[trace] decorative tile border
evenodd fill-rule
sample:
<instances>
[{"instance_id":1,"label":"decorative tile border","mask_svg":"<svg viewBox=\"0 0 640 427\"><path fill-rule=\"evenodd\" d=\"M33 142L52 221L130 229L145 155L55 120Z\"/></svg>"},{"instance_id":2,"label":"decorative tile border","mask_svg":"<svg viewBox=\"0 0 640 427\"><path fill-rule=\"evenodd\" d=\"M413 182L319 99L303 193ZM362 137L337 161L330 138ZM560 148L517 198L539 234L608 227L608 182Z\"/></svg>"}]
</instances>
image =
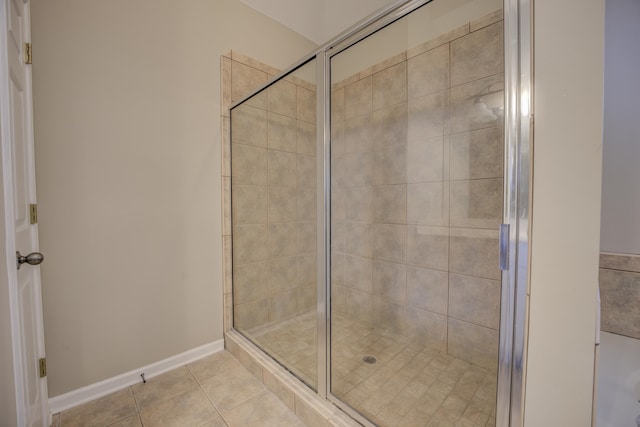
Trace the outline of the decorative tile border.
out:
<instances>
[{"instance_id":1,"label":"decorative tile border","mask_svg":"<svg viewBox=\"0 0 640 427\"><path fill-rule=\"evenodd\" d=\"M601 301L601 330L638 339L640 339L640 256L636 255L609 253L600 253L600 264L599 281Z\"/></svg>"}]
</instances>

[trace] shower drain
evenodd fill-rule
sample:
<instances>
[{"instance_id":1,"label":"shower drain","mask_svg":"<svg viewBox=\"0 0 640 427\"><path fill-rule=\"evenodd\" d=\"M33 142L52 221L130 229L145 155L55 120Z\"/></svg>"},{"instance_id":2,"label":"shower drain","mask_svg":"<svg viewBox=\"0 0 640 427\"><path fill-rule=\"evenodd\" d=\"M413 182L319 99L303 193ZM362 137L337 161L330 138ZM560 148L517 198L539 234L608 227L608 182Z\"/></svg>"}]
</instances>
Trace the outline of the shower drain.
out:
<instances>
[{"instance_id":1,"label":"shower drain","mask_svg":"<svg viewBox=\"0 0 640 427\"><path fill-rule=\"evenodd\" d=\"M362 358L362 361L368 364L374 364L378 361L377 360L374 356L367 355Z\"/></svg>"}]
</instances>

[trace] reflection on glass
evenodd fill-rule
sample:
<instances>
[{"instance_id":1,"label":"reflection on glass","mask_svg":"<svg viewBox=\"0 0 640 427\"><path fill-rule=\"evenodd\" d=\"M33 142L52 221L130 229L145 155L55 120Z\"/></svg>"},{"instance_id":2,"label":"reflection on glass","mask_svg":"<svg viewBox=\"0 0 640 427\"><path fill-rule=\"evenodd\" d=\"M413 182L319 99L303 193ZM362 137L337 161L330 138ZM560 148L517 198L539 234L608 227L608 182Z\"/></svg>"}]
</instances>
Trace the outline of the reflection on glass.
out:
<instances>
[{"instance_id":1,"label":"reflection on glass","mask_svg":"<svg viewBox=\"0 0 640 427\"><path fill-rule=\"evenodd\" d=\"M232 138L233 299L235 327L310 386L317 388L317 360L316 315L317 299L316 210L316 91L315 60L278 81L231 111Z\"/></svg>"},{"instance_id":2,"label":"reflection on glass","mask_svg":"<svg viewBox=\"0 0 640 427\"><path fill-rule=\"evenodd\" d=\"M436 0L333 57L331 61L331 374L331 393L377 425L453 425L464 420L470 425L495 425L495 418L501 284L498 266L498 226L502 222L503 196L503 30L501 2Z\"/></svg>"}]
</instances>

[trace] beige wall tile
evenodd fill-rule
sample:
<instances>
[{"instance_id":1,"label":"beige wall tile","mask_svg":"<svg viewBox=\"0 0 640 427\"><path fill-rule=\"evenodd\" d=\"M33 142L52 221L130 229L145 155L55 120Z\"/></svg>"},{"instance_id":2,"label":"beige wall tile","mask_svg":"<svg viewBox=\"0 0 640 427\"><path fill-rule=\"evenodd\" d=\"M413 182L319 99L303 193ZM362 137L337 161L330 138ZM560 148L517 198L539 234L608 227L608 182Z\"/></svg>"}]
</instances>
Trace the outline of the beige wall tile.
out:
<instances>
[{"instance_id":1,"label":"beige wall tile","mask_svg":"<svg viewBox=\"0 0 640 427\"><path fill-rule=\"evenodd\" d=\"M266 271L262 274L262 278L264 281L266 274L268 281L265 283L268 283L269 295L273 295L295 288L297 284L297 280L298 260L296 256L292 256L275 259L270 259L267 267L263 266ZM264 283L258 285L264 288Z\"/></svg>"},{"instance_id":2,"label":"beige wall tile","mask_svg":"<svg viewBox=\"0 0 640 427\"><path fill-rule=\"evenodd\" d=\"M406 224L407 216L407 185L402 184L400 185L388 185L373 187L373 218L375 222L402 224Z\"/></svg>"},{"instance_id":3,"label":"beige wall tile","mask_svg":"<svg viewBox=\"0 0 640 427\"><path fill-rule=\"evenodd\" d=\"M268 114L268 133L267 131L268 148L278 150L292 152L297 152L297 119L270 112Z\"/></svg>"},{"instance_id":4,"label":"beige wall tile","mask_svg":"<svg viewBox=\"0 0 640 427\"><path fill-rule=\"evenodd\" d=\"M345 167L344 178L344 187L359 187L371 185L373 170L373 154L369 152L362 153L354 153L346 154L344 166Z\"/></svg>"},{"instance_id":5,"label":"beige wall tile","mask_svg":"<svg viewBox=\"0 0 640 427\"><path fill-rule=\"evenodd\" d=\"M228 293L223 296L223 325L225 333L232 329L233 325L233 315L234 311L233 306L233 297L232 293Z\"/></svg>"},{"instance_id":6,"label":"beige wall tile","mask_svg":"<svg viewBox=\"0 0 640 427\"><path fill-rule=\"evenodd\" d=\"M229 117L229 109L232 102L231 92L232 84L231 86L232 76L232 63L230 58L221 55L221 81L220 92L222 95L222 115L228 117Z\"/></svg>"},{"instance_id":7,"label":"beige wall tile","mask_svg":"<svg viewBox=\"0 0 640 427\"><path fill-rule=\"evenodd\" d=\"M317 278L317 258L315 254L311 254L309 255L301 255L297 257L298 261L298 285L304 285L316 282Z\"/></svg>"},{"instance_id":8,"label":"beige wall tile","mask_svg":"<svg viewBox=\"0 0 640 427\"><path fill-rule=\"evenodd\" d=\"M345 214L347 220L372 222L373 218L373 187L358 187L356 188L349 188L344 190L345 198Z\"/></svg>"},{"instance_id":9,"label":"beige wall tile","mask_svg":"<svg viewBox=\"0 0 640 427\"><path fill-rule=\"evenodd\" d=\"M453 273L449 275L449 315L458 319L497 330L500 322L500 296L501 285L500 281L480 278L471 276L465 276Z\"/></svg>"},{"instance_id":10,"label":"beige wall tile","mask_svg":"<svg viewBox=\"0 0 640 427\"><path fill-rule=\"evenodd\" d=\"M268 254L269 258L286 257L296 255L297 235L297 222L285 222L283 223L272 223L268 224Z\"/></svg>"},{"instance_id":11,"label":"beige wall tile","mask_svg":"<svg viewBox=\"0 0 640 427\"><path fill-rule=\"evenodd\" d=\"M451 136L450 169L450 176L452 180L456 180L490 178L503 177L503 161L504 143L501 127L492 127L473 131L455 134Z\"/></svg>"},{"instance_id":12,"label":"beige wall tile","mask_svg":"<svg viewBox=\"0 0 640 427\"><path fill-rule=\"evenodd\" d=\"M268 78L267 73L245 65L236 61L232 61L232 89L231 93L233 102L237 101L248 95L257 88L266 83ZM252 105L265 110L266 104L266 94L262 91L261 93L253 97L249 100L248 105Z\"/></svg>"},{"instance_id":13,"label":"beige wall tile","mask_svg":"<svg viewBox=\"0 0 640 427\"><path fill-rule=\"evenodd\" d=\"M373 262L373 294L385 300L391 300L402 303L407 302L407 267L405 264L393 263L375 260Z\"/></svg>"},{"instance_id":14,"label":"beige wall tile","mask_svg":"<svg viewBox=\"0 0 640 427\"><path fill-rule=\"evenodd\" d=\"M492 24L503 20L503 9L501 8L491 13L474 20L470 22L470 31L474 31Z\"/></svg>"},{"instance_id":15,"label":"beige wall tile","mask_svg":"<svg viewBox=\"0 0 640 427\"><path fill-rule=\"evenodd\" d=\"M404 144L407 140L408 116L408 106L406 102L403 102L390 106L383 107L373 113L373 143L375 149L379 149L388 145L399 144Z\"/></svg>"},{"instance_id":16,"label":"beige wall tile","mask_svg":"<svg viewBox=\"0 0 640 427\"><path fill-rule=\"evenodd\" d=\"M234 184L241 185L265 185L267 182L267 150L264 148L248 146L234 143L232 146L232 174Z\"/></svg>"},{"instance_id":17,"label":"beige wall tile","mask_svg":"<svg viewBox=\"0 0 640 427\"><path fill-rule=\"evenodd\" d=\"M376 185L399 184L407 183L407 144L399 144L390 146L374 151L373 183Z\"/></svg>"},{"instance_id":18,"label":"beige wall tile","mask_svg":"<svg viewBox=\"0 0 640 427\"><path fill-rule=\"evenodd\" d=\"M227 294L232 292L232 277L233 279L232 270L232 236L223 236L223 266L222 264L223 272L223 294Z\"/></svg>"},{"instance_id":19,"label":"beige wall tile","mask_svg":"<svg viewBox=\"0 0 640 427\"><path fill-rule=\"evenodd\" d=\"M370 151L373 143L372 138L372 117L371 113L368 113L350 118L344 122L344 153L361 153Z\"/></svg>"},{"instance_id":20,"label":"beige wall tile","mask_svg":"<svg viewBox=\"0 0 640 427\"><path fill-rule=\"evenodd\" d=\"M406 318L406 328L407 334L415 339L416 343L426 346L439 351L446 351L447 345L447 317L443 315L420 309L411 307L407 307Z\"/></svg>"},{"instance_id":21,"label":"beige wall tile","mask_svg":"<svg viewBox=\"0 0 640 427\"><path fill-rule=\"evenodd\" d=\"M389 106L402 102L407 100L407 67L406 60L398 64L373 74L372 86L373 94L372 102L374 111Z\"/></svg>"},{"instance_id":22,"label":"beige wall tile","mask_svg":"<svg viewBox=\"0 0 640 427\"><path fill-rule=\"evenodd\" d=\"M231 127L233 142L256 146L267 147L267 111L243 104L233 109L231 113Z\"/></svg>"},{"instance_id":23,"label":"beige wall tile","mask_svg":"<svg viewBox=\"0 0 640 427\"><path fill-rule=\"evenodd\" d=\"M407 227L407 263L413 265L428 268L446 271L449 265L449 228L411 225Z\"/></svg>"},{"instance_id":24,"label":"beige wall tile","mask_svg":"<svg viewBox=\"0 0 640 427\"><path fill-rule=\"evenodd\" d=\"M333 220L331 224L331 239L330 243L332 252L337 252L346 253L346 235L345 228L346 230L346 225L344 221Z\"/></svg>"},{"instance_id":25,"label":"beige wall tile","mask_svg":"<svg viewBox=\"0 0 640 427\"><path fill-rule=\"evenodd\" d=\"M449 273L445 271L434 270L411 266L407 266L407 303L412 306L445 315L448 313L448 287Z\"/></svg>"},{"instance_id":26,"label":"beige wall tile","mask_svg":"<svg viewBox=\"0 0 640 427\"><path fill-rule=\"evenodd\" d=\"M371 258L373 251L373 241L372 237L373 227L372 223L364 223L349 221L347 221L345 226L346 242L346 250L348 254L357 255L363 257Z\"/></svg>"},{"instance_id":27,"label":"beige wall tile","mask_svg":"<svg viewBox=\"0 0 640 427\"><path fill-rule=\"evenodd\" d=\"M268 162L269 186L282 186L295 187L296 185L297 174L296 167L296 154L292 153L269 150L268 153Z\"/></svg>"},{"instance_id":28,"label":"beige wall tile","mask_svg":"<svg viewBox=\"0 0 640 427\"><path fill-rule=\"evenodd\" d=\"M398 262L402 263L406 262L407 236L407 225L374 223L373 228L373 258L393 262Z\"/></svg>"},{"instance_id":29,"label":"beige wall tile","mask_svg":"<svg viewBox=\"0 0 640 427\"><path fill-rule=\"evenodd\" d=\"M640 272L640 255L617 254L611 253L600 253L600 268L628 271L633 272Z\"/></svg>"},{"instance_id":30,"label":"beige wall tile","mask_svg":"<svg viewBox=\"0 0 640 427\"><path fill-rule=\"evenodd\" d=\"M424 182L426 183L410 184L407 185L407 223L411 224L441 226L447 226L449 221L449 182Z\"/></svg>"},{"instance_id":31,"label":"beige wall tile","mask_svg":"<svg viewBox=\"0 0 640 427\"><path fill-rule=\"evenodd\" d=\"M331 93L331 98L330 102L331 106L331 120L332 124L336 122L345 121L345 90L343 87L342 89L332 90Z\"/></svg>"},{"instance_id":32,"label":"beige wall tile","mask_svg":"<svg viewBox=\"0 0 640 427\"><path fill-rule=\"evenodd\" d=\"M373 272L372 261L370 258L364 258L356 256L346 255L344 258L344 285L349 288L356 289L364 292L371 293L373 288L372 279L372 270Z\"/></svg>"},{"instance_id":33,"label":"beige wall tile","mask_svg":"<svg viewBox=\"0 0 640 427\"><path fill-rule=\"evenodd\" d=\"M316 92L299 86L297 88L297 119L305 122L312 123L316 123L316 109L317 101Z\"/></svg>"},{"instance_id":34,"label":"beige wall tile","mask_svg":"<svg viewBox=\"0 0 640 427\"><path fill-rule=\"evenodd\" d=\"M360 115L370 113L372 110L372 77L367 77L345 87L345 111L345 120Z\"/></svg>"},{"instance_id":35,"label":"beige wall tile","mask_svg":"<svg viewBox=\"0 0 640 427\"><path fill-rule=\"evenodd\" d=\"M441 181L447 178L444 172L444 144L442 135L434 138L409 140L407 147L407 182L411 183L435 181Z\"/></svg>"},{"instance_id":36,"label":"beige wall tile","mask_svg":"<svg viewBox=\"0 0 640 427\"><path fill-rule=\"evenodd\" d=\"M498 342L499 338L498 331L458 320L453 318L449 318L448 325L448 353L455 357L465 360L492 371L497 370L498 356Z\"/></svg>"},{"instance_id":37,"label":"beige wall tile","mask_svg":"<svg viewBox=\"0 0 640 427\"><path fill-rule=\"evenodd\" d=\"M295 119L297 115L297 89L296 85L285 80L280 80L267 89L267 110L276 113L290 117Z\"/></svg>"},{"instance_id":38,"label":"beige wall tile","mask_svg":"<svg viewBox=\"0 0 640 427\"><path fill-rule=\"evenodd\" d=\"M317 306L317 286L314 284L306 286L297 289L298 314L302 314L314 310Z\"/></svg>"},{"instance_id":39,"label":"beige wall tile","mask_svg":"<svg viewBox=\"0 0 640 427\"><path fill-rule=\"evenodd\" d=\"M254 185L234 185L232 189L233 201L233 221L234 225L248 224L267 223L267 199L268 201L267 187Z\"/></svg>"},{"instance_id":40,"label":"beige wall tile","mask_svg":"<svg viewBox=\"0 0 640 427\"><path fill-rule=\"evenodd\" d=\"M250 330L256 327L265 325L269 320L269 302L267 298L260 300L256 300L251 302L240 304L234 304L234 327L243 330Z\"/></svg>"},{"instance_id":41,"label":"beige wall tile","mask_svg":"<svg viewBox=\"0 0 640 427\"><path fill-rule=\"evenodd\" d=\"M341 253L332 253L331 258L331 278L332 286L339 286L341 287L345 285L345 255Z\"/></svg>"},{"instance_id":42,"label":"beige wall tile","mask_svg":"<svg viewBox=\"0 0 640 427\"><path fill-rule=\"evenodd\" d=\"M314 407L313 403L309 400L300 395L296 394L295 397L295 413L305 426L312 427L331 427L331 423L318 412Z\"/></svg>"},{"instance_id":43,"label":"beige wall tile","mask_svg":"<svg viewBox=\"0 0 640 427\"><path fill-rule=\"evenodd\" d=\"M451 85L455 86L475 80L504 72L503 26L502 20L451 42Z\"/></svg>"},{"instance_id":44,"label":"beige wall tile","mask_svg":"<svg viewBox=\"0 0 640 427\"><path fill-rule=\"evenodd\" d=\"M449 45L448 43L441 46L409 59L407 71L408 73L408 92L410 98L419 97L449 88L449 70L450 66L449 61Z\"/></svg>"},{"instance_id":45,"label":"beige wall tile","mask_svg":"<svg viewBox=\"0 0 640 427\"><path fill-rule=\"evenodd\" d=\"M408 139L421 139L437 137L444 135L448 125L449 97L449 90L445 90L428 95L411 99L408 104Z\"/></svg>"},{"instance_id":46,"label":"beige wall tile","mask_svg":"<svg viewBox=\"0 0 640 427\"><path fill-rule=\"evenodd\" d=\"M298 300L297 297L297 293L295 289L269 297L269 322L275 322L295 316L298 312L297 305Z\"/></svg>"},{"instance_id":47,"label":"beige wall tile","mask_svg":"<svg viewBox=\"0 0 640 427\"><path fill-rule=\"evenodd\" d=\"M467 275L498 280L500 279L500 271L498 267L499 254L498 239L498 230L481 230L452 228L450 240L450 258L449 267L450 271Z\"/></svg>"},{"instance_id":48,"label":"beige wall tile","mask_svg":"<svg viewBox=\"0 0 640 427\"><path fill-rule=\"evenodd\" d=\"M295 221L297 218L297 189L294 187L280 187L271 186L267 187L260 187L266 190L268 188L269 197L268 198L268 218L269 222L286 222ZM237 210L244 209L246 207L240 206L236 209L234 204L234 214Z\"/></svg>"},{"instance_id":49,"label":"beige wall tile","mask_svg":"<svg viewBox=\"0 0 640 427\"><path fill-rule=\"evenodd\" d=\"M234 269L234 283L233 294L235 303L240 304L264 298L268 295L267 283L268 273L268 264L265 262L258 262L249 264L236 265Z\"/></svg>"},{"instance_id":50,"label":"beige wall tile","mask_svg":"<svg viewBox=\"0 0 640 427\"><path fill-rule=\"evenodd\" d=\"M250 224L248 225L238 225L234 226L233 245L233 258L234 266L259 261L267 260L267 224Z\"/></svg>"},{"instance_id":51,"label":"beige wall tile","mask_svg":"<svg viewBox=\"0 0 640 427\"><path fill-rule=\"evenodd\" d=\"M499 74L451 88L451 132L454 133L502 125L504 121L504 116L503 109L504 103L503 82L504 78L503 74Z\"/></svg>"},{"instance_id":52,"label":"beige wall tile","mask_svg":"<svg viewBox=\"0 0 640 427\"><path fill-rule=\"evenodd\" d=\"M342 188L332 188L331 197L331 212L332 220L337 221L342 221L346 219L346 194L347 190Z\"/></svg>"},{"instance_id":53,"label":"beige wall tile","mask_svg":"<svg viewBox=\"0 0 640 427\"><path fill-rule=\"evenodd\" d=\"M309 156L316 156L317 152L317 148L316 129L315 124L298 121L297 124L297 153Z\"/></svg>"},{"instance_id":54,"label":"beige wall tile","mask_svg":"<svg viewBox=\"0 0 640 427\"><path fill-rule=\"evenodd\" d=\"M222 193L223 197L222 218L223 222L222 224L223 232L223 236L230 236L232 233L231 208L231 177L222 177Z\"/></svg>"},{"instance_id":55,"label":"beige wall tile","mask_svg":"<svg viewBox=\"0 0 640 427\"><path fill-rule=\"evenodd\" d=\"M281 379L279 375L269 371L268 369L263 369L263 381L266 387L278 397L291 411L295 411L294 404L294 393L292 389Z\"/></svg>"},{"instance_id":56,"label":"beige wall tile","mask_svg":"<svg viewBox=\"0 0 640 427\"><path fill-rule=\"evenodd\" d=\"M602 305L602 322L601 329L610 332L640 339L640 306L637 301L640 301L640 273L612 270L600 269L599 279Z\"/></svg>"},{"instance_id":57,"label":"beige wall tile","mask_svg":"<svg viewBox=\"0 0 640 427\"><path fill-rule=\"evenodd\" d=\"M222 117L221 122L221 134L222 132L221 140L222 148L221 152L222 164L222 176L226 177L231 176L231 158L230 125L230 117Z\"/></svg>"},{"instance_id":58,"label":"beige wall tile","mask_svg":"<svg viewBox=\"0 0 640 427\"><path fill-rule=\"evenodd\" d=\"M451 226L461 227L497 228L502 221L503 213L503 181L501 177L494 179L489 179L454 181L451 182L451 198L450 202L451 218Z\"/></svg>"},{"instance_id":59,"label":"beige wall tile","mask_svg":"<svg viewBox=\"0 0 640 427\"><path fill-rule=\"evenodd\" d=\"M297 183L298 187L311 188L315 188L317 185L317 178L316 173L317 161L315 157L304 156L302 155L297 155Z\"/></svg>"},{"instance_id":60,"label":"beige wall tile","mask_svg":"<svg viewBox=\"0 0 640 427\"><path fill-rule=\"evenodd\" d=\"M306 187L301 187L297 189L297 197L295 200L297 204L297 220L315 220L317 211L317 196L315 188Z\"/></svg>"},{"instance_id":61,"label":"beige wall tile","mask_svg":"<svg viewBox=\"0 0 640 427\"><path fill-rule=\"evenodd\" d=\"M444 34L408 50L407 53L407 57L411 58L422 53L429 51L435 48L465 35L469 33L469 23L460 26Z\"/></svg>"},{"instance_id":62,"label":"beige wall tile","mask_svg":"<svg viewBox=\"0 0 640 427\"><path fill-rule=\"evenodd\" d=\"M316 246L317 234L316 222L312 221L307 221L305 222L298 222L297 239L297 250L299 254L310 253L315 253L317 245Z\"/></svg>"}]
</instances>

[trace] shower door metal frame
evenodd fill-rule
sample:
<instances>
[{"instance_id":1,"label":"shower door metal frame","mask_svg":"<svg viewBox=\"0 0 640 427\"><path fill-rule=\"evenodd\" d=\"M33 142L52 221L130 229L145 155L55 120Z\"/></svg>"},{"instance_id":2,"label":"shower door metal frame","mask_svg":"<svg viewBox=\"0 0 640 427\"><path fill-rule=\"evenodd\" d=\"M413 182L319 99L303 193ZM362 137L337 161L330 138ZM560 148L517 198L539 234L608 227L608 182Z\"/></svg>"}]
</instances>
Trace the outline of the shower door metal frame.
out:
<instances>
[{"instance_id":1,"label":"shower door metal frame","mask_svg":"<svg viewBox=\"0 0 640 427\"><path fill-rule=\"evenodd\" d=\"M505 109L504 120L504 201L503 220L508 229L506 269L502 273L502 282L496 426L516 426L524 425L524 403L529 272L530 211L533 116L532 0L504 0ZM317 99L317 179L318 188L317 202L317 258L318 262L317 339L318 350L317 391L320 397L325 398L365 425L372 425L366 418L331 393L331 346L330 304L331 296L331 178L330 174L331 146L331 96L330 61L332 57L433 0L403 0L384 8L353 26L286 69L273 79L231 105L233 109L309 61L316 59Z\"/></svg>"}]
</instances>

